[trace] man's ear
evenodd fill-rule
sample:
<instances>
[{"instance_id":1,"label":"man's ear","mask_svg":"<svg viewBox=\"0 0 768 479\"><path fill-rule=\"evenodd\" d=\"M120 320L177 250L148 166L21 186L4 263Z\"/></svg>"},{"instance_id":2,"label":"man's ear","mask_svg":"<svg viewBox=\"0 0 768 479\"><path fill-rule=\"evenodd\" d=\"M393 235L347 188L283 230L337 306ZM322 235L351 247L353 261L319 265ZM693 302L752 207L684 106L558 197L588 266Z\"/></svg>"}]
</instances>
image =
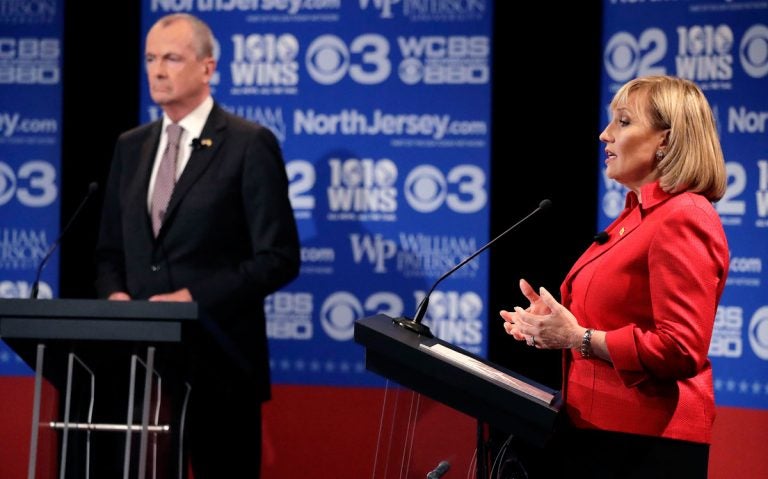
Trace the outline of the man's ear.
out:
<instances>
[{"instance_id":1,"label":"man's ear","mask_svg":"<svg viewBox=\"0 0 768 479\"><path fill-rule=\"evenodd\" d=\"M216 60L210 56L203 61L204 73L206 77L205 81L207 84L215 71L216 65Z\"/></svg>"}]
</instances>

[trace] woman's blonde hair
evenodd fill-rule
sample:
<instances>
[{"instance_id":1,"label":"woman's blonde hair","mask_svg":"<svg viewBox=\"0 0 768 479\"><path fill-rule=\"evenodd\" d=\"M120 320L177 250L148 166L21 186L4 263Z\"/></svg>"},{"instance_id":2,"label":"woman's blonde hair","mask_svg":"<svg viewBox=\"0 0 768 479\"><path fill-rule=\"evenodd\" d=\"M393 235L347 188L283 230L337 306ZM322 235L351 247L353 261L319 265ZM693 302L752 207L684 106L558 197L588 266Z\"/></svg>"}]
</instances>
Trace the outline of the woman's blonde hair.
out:
<instances>
[{"instance_id":1,"label":"woman's blonde hair","mask_svg":"<svg viewBox=\"0 0 768 479\"><path fill-rule=\"evenodd\" d=\"M669 130L664 157L657 162L661 188L670 193L685 191L700 193L711 201L718 201L725 193L727 177L723 155L712 111L706 97L696 84L689 80L670 76L649 76L631 80L618 90L611 103L611 109L615 109L617 105L626 104L630 94L636 94L635 99L645 98L644 107L645 114L652 127L661 130Z\"/></svg>"}]
</instances>

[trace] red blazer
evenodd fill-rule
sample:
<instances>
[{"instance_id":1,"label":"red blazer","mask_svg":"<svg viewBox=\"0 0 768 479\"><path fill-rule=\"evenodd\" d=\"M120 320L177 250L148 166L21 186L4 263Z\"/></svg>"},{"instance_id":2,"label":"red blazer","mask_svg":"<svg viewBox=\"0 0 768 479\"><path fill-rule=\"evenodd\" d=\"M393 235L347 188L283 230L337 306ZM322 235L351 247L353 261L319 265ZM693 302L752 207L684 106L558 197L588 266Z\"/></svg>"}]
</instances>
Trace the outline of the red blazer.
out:
<instances>
[{"instance_id":1,"label":"red blazer","mask_svg":"<svg viewBox=\"0 0 768 479\"><path fill-rule=\"evenodd\" d=\"M612 363L597 358L583 359L577 350L565 351L564 389L567 414L576 427L599 429L709 443L714 416L714 398L711 365L707 357L717 306L725 284L729 265L729 251L720 218L710 202L700 195L691 193L665 194L656 182L642 187L642 205L632 191L628 194L625 209L606 231L611 235L605 245L592 244L574 265L561 286L562 304L571 310L582 326L607 331L606 340Z\"/></svg>"}]
</instances>

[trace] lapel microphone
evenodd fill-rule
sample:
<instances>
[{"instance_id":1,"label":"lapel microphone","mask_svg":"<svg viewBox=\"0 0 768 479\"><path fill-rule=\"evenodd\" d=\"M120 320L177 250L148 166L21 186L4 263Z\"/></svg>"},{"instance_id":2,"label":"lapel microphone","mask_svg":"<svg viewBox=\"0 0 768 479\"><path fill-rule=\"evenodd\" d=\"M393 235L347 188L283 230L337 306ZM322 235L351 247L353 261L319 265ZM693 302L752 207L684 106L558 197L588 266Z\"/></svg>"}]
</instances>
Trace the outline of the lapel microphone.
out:
<instances>
[{"instance_id":1,"label":"lapel microphone","mask_svg":"<svg viewBox=\"0 0 768 479\"><path fill-rule=\"evenodd\" d=\"M605 231L601 231L594 236L593 239L594 242L600 245L607 243L610 238L610 234L609 233Z\"/></svg>"}]
</instances>

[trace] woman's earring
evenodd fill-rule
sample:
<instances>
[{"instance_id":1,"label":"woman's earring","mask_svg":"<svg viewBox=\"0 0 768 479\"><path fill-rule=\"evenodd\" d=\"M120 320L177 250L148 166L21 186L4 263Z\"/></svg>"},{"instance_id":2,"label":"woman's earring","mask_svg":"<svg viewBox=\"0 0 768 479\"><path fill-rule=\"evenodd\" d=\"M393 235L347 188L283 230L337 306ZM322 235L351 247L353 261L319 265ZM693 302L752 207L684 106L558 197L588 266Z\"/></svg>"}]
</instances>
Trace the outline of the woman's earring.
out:
<instances>
[{"instance_id":1,"label":"woman's earring","mask_svg":"<svg viewBox=\"0 0 768 479\"><path fill-rule=\"evenodd\" d=\"M660 149L656 151L655 156L657 160L659 160L663 159L665 155L663 151Z\"/></svg>"}]
</instances>

